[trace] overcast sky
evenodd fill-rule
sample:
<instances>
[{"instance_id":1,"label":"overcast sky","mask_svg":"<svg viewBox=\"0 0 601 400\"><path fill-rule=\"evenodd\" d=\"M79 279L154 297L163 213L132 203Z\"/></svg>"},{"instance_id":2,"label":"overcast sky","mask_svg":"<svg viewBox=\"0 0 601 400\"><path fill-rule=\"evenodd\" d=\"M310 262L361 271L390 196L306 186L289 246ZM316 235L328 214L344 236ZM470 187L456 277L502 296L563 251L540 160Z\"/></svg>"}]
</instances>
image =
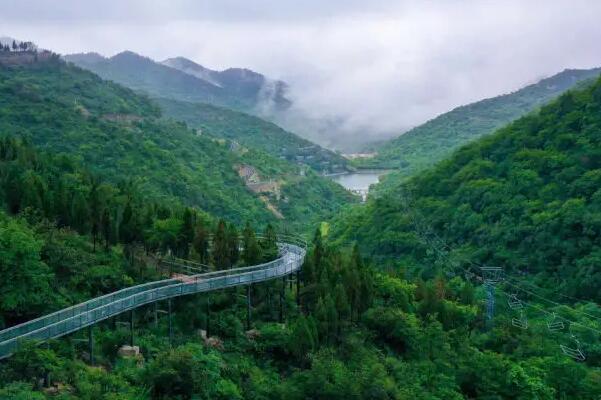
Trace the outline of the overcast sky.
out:
<instances>
[{"instance_id":1,"label":"overcast sky","mask_svg":"<svg viewBox=\"0 0 601 400\"><path fill-rule=\"evenodd\" d=\"M33 41L44 47L62 53L93 51L109 55L128 49L158 60L181 55L211 68L246 67L289 82L296 105L317 117L340 117L351 131L363 130L366 134L397 133L458 105L507 92L567 68L586 68L601 66L601 0L525 0L473 1L451 0L430 1L336 0L181 0L159 1L145 0L59 1L0 0L0 34Z\"/></svg>"}]
</instances>

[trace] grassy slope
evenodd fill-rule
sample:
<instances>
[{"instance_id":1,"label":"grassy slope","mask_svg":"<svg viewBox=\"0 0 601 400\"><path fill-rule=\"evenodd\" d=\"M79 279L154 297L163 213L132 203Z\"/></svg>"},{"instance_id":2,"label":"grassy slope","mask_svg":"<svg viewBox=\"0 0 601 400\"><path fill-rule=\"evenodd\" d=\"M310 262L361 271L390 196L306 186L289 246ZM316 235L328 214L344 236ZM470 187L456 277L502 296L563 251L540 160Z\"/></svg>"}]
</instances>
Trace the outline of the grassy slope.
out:
<instances>
[{"instance_id":1,"label":"grassy slope","mask_svg":"<svg viewBox=\"0 0 601 400\"><path fill-rule=\"evenodd\" d=\"M598 267L601 252L601 81L582 91L569 92L537 112L522 118L495 133L462 148L444 162L404 183L398 177L388 183L392 189L362 208L356 208L341 216L334 225L333 235L342 241L358 241L364 249L374 255L404 258L418 265L432 265L431 260L411 232L411 223L401 210L400 194L410 188L414 202L412 206L422 214L445 241L472 260L504 267L508 272L528 274L541 283L577 297L581 296L601 300L598 289L601 284L601 271Z\"/></svg>"},{"instance_id":2,"label":"grassy slope","mask_svg":"<svg viewBox=\"0 0 601 400\"><path fill-rule=\"evenodd\" d=\"M484 100L457 108L439 116L380 146L379 153L374 159L357 160L357 167L400 168L399 176L408 177L447 157L457 148L484 135L488 134L548 102L560 94L585 80L598 76L601 69L592 69L588 70L568 70L512 93Z\"/></svg>"}]
</instances>

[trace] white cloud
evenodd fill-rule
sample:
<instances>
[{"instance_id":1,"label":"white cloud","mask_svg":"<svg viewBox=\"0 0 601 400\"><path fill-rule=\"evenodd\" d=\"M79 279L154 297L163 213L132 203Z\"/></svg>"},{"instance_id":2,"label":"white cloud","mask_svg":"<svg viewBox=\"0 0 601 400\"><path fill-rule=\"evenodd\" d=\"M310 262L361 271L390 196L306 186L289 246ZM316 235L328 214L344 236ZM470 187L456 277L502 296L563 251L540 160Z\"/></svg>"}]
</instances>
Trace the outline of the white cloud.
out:
<instances>
[{"instance_id":1,"label":"white cloud","mask_svg":"<svg viewBox=\"0 0 601 400\"><path fill-rule=\"evenodd\" d=\"M566 68L587 68L601 65L601 53L597 50L601 39L601 2L593 0L503 1L386 1L368 2L354 0L286 2L261 0L250 2L241 0L153 2L139 0L127 2L108 0L91 6L84 2L29 1L4 6L0 18L1 34L34 40L41 45L65 53L91 50L111 55L126 48L157 59L183 55L209 67L244 66L289 82L296 107L315 118L327 118L344 121L337 134L373 136L394 134L458 105L506 92Z\"/></svg>"}]
</instances>

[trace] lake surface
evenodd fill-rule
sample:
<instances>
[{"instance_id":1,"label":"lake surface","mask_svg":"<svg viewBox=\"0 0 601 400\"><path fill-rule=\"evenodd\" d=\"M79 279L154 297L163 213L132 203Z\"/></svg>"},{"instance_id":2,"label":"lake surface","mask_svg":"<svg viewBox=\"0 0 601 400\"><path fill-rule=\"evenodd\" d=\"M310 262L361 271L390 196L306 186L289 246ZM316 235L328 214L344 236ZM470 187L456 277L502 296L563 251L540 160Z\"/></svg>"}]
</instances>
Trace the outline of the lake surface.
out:
<instances>
[{"instance_id":1,"label":"lake surface","mask_svg":"<svg viewBox=\"0 0 601 400\"><path fill-rule=\"evenodd\" d=\"M370 185L379 182L379 177L389 172L388 170L374 170L374 171L351 173L335 176L332 177L332 179L344 187L349 190L368 190Z\"/></svg>"}]
</instances>

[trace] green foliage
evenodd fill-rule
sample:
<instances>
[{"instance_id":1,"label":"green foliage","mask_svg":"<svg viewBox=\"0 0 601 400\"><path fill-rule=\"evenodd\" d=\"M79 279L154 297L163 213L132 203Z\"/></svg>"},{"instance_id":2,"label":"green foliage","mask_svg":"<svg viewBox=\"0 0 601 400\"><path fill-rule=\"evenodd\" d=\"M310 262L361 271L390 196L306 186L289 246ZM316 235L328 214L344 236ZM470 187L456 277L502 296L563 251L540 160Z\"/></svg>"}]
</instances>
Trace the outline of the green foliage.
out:
<instances>
[{"instance_id":1,"label":"green foliage","mask_svg":"<svg viewBox=\"0 0 601 400\"><path fill-rule=\"evenodd\" d=\"M221 363L218 355L208 352L199 346L190 344L186 346L160 354L148 365L143 374L143 380L147 386L151 388L152 398L159 399L178 397L185 399L191 399L193 394L198 394L203 399L211 399L214 394L223 390L229 390L220 385L220 375Z\"/></svg>"},{"instance_id":2,"label":"green foliage","mask_svg":"<svg viewBox=\"0 0 601 400\"><path fill-rule=\"evenodd\" d=\"M25 222L8 218L4 215L0 215L0 275L2 279L0 283L0 309L4 318L23 312L34 313L42 309L49 299L50 287L49 283L53 277L50 269L41 259L42 241L36 238L34 233Z\"/></svg>"},{"instance_id":3,"label":"green foliage","mask_svg":"<svg viewBox=\"0 0 601 400\"><path fill-rule=\"evenodd\" d=\"M552 288L570 296L601 301L597 288L601 279L601 272L597 267L601 243L601 218L598 173L601 166L598 149L601 143L601 102L596 95L601 87L601 81L583 90L567 93L538 112L522 118L494 134L458 150L452 157L404 184L398 181L390 186L391 191L341 217L333 235L345 241L358 241L369 254L392 257L404 256L417 268L434 264L433 256L425 253L424 245L414 236L411 220L403 211L402 197L410 197L411 209L416 210L451 247L458 256L481 263L503 267L507 273L525 275L545 287ZM427 267L421 273L433 270Z\"/></svg>"},{"instance_id":4,"label":"green foliage","mask_svg":"<svg viewBox=\"0 0 601 400\"><path fill-rule=\"evenodd\" d=\"M591 69L589 70L566 70L556 75L506 95L499 96L456 108L429 121L380 146L376 158L357 160L356 166L371 168L398 168L399 172L383 179L400 179L409 177L432 166L449 156L460 147L483 136L491 133L512 121L540 107L562 93L598 76L601 69Z\"/></svg>"},{"instance_id":5,"label":"green foliage","mask_svg":"<svg viewBox=\"0 0 601 400\"><path fill-rule=\"evenodd\" d=\"M192 127L201 130L202 134L214 137L227 139L240 145L252 149L259 150L273 156L295 163L299 161L317 171L334 172L346 169L347 161L341 156L287 131L272 123L251 115L203 103L194 103L178 101L159 97L157 101L165 115L179 121L185 122Z\"/></svg>"},{"instance_id":6,"label":"green foliage","mask_svg":"<svg viewBox=\"0 0 601 400\"><path fill-rule=\"evenodd\" d=\"M151 305L136 310L136 343L142 347L140 357L121 357L115 353L129 333L102 322L94 326L98 367L88 366L78 359L82 346L68 339L41 347L27 341L9 360L0 364L0 397L10 399L121 400L174 399L459 399L466 398L595 400L601 396L599 336L592 332L585 333L587 358L582 364L561 355L557 343L568 343L568 333L549 334L544 321L533 319L532 329L520 330L502 319L490 330L483 330L480 303L485 293L457 276L447 280L443 267L412 233L410 219L403 211L398 196L409 188L414 196L413 207L427 217L437 232L468 257L527 272L553 287L580 289L579 296L596 297L599 228L598 180L601 121L601 82L582 92L570 93L533 116L524 118L491 137L462 149L449 161L357 209L350 210L347 226L335 222L328 237L361 240L350 249L331 245L317 229L300 276L299 291L278 280L252 285L251 317L256 329L244 332L247 299L236 288L194 296L185 296L174 300L174 344L167 341L168 322L161 318L154 327ZM0 200L8 211L0 217L0 268L12 278L0 284L1 314L10 325L32 317L27 314L44 312L158 276L133 257L136 247L200 259L211 258L223 268L274 256L276 227L265 223L263 238L258 241L249 223L242 232L242 254L236 228L222 220L217 223L204 214L176 203L144 202L144 194L134 184L112 184L88 175L70 157L42 155L21 141L0 140ZM360 247L392 257L401 271L389 272L361 256ZM212 338L205 341L197 330L210 328ZM280 323L273 322L273 308L283 310ZM598 311L583 303L577 307L591 313ZM96 248L96 240L104 241L105 251ZM215 232L210 246L207 232Z\"/></svg>"},{"instance_id":7,"label":"green foliage","mask_svg":"<svg viewBox=\"0 0 601 400\"><path fill-rule=\"evenodd\" d=\"M600 393L598 366L594 360L584 364L559 356L555 339L536 331L517 334L512 328L500 327L486 333L460 314L473 316L476 310L459 302L467 283L457 277L447 282L441 275L431 280L410 282L391 274L384 274L368 267L357 251L343 252L323 244L318 234L310 258L319 273L315 279L304 276L302 284L302 313L289 303L285 324L259 321L268 316L259 312L269 300L262 296L273 283L267 282L253 288L254 317L258 327L251 337L244 334L236 296L231 291L212 294L212 317L224 348L199 344L193 315L205 302L207 298L183 298L176 301L175 330L184 344L170 348L163 334L156 335L157 330L145 327L144 318L139 321L136 341L141 345L141 358L114 357L119 341L118 335L101 326L96 329L105 368L89 367L70 356L60 356L52 350L29 345L17 353L0 372L0 393L23 398L46 398L41 391L42 379L46 377L61 399L139 400L144 399L324 399L337 398L376 399L459 399L466 398L549 399L562 398L595 400ZM362 305L351 324L349 315L350 291L339 282L355 268L370 282L369 303ZM19 382L32 382L36 389ZM320 296L309 296L314 291Z\"/></svg>"},{"instance_id":8,"label":"green foliage","mask_svg":"<svg viewBox=\"0 0 601 400\"><path fill-rule=\"evenodd\" d=\"M33 391L31 385L24 383L16 382L8 385L4 388L0 390L0 398L7 400L44 400L45 396L38 392Z\"/></svg>"},{"instance_id":9,"label":"green foliage","mask_svg":"<svg viewBox=\"0 0 601 400\"><path fill-rule=\"evenodd\" d=\"M326 179L312 175L306 178L298 176L297 168L289 163L255 150L242 154L231 150L228 143L198 134L181 123L160 119L160 114L155 105L145 97L114 84L103 81L91 73L61 62L40 63L31 66L0 69L0 134L23 137L58 157L62 154L68 154L87 167L94 174L115 185L126 179L134 183L147 200L181 203L201 209L211 214L239 223L246 220L254 220L259 227L271 223L276 224L278 219L254 193L248 189L236 171L236 166L247 163L270 171L264 179L286 177L285 187L291 186L290 193L280 200L272 199L277 208L283 208L283 216L294 221L293 229L302 230L309 224L325 218L345 204L352 201L352 197L342 188ZM61 197L62 201L73 201L71 218L74 222L86 220L89 213L94 216L93 222L81 227L109 236L110 222L121 215L104 214L97 209L84 207L84 193L75 193L74 199ZM9 175L13 179L25 182L21 192L15 193L15 201L23 201L37 207L43 187L36 174L20 176ZM324 192L330 206L320 209L317 197ZM126 224L126 235L137 230Z\"/></svg>"}]
</instances>

